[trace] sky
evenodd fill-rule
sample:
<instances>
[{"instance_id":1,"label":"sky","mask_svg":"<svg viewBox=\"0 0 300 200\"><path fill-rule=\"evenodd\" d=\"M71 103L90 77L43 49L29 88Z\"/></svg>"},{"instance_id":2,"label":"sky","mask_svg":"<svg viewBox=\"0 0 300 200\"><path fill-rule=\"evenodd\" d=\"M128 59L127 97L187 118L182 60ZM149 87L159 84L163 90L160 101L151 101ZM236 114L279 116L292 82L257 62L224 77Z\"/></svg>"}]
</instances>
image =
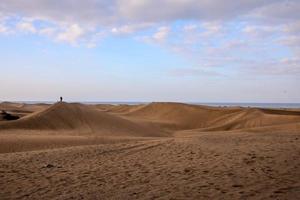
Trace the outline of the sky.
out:
<instances>
[{"instance_id":1,"label":"sky","mask_svg":"<svg viewBox=\"0 0 300 200\"><path fill-rule=\"evenodd\" d=\"M66 101L171 101L194 102L223 102L300 103L300 0L128 0L0 0L0 101L55 101L62 95Z\"/></svg>"}]
</instances>

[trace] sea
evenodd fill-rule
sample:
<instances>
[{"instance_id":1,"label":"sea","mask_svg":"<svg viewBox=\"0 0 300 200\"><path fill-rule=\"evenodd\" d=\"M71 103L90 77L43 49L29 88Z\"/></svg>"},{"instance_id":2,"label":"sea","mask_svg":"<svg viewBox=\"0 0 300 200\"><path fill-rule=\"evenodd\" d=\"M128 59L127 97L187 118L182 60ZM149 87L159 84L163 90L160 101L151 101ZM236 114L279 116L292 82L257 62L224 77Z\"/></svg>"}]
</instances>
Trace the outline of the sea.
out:
<instances>
[{"instance_id":1,"label":"sea","mask_svg":"<svg viewBox=\"0 0 300 200\"><path fill-rule=\"evenodd\" d=\"M202 105L218 107L247 107L266 108L299 108L300 110L300 103L252 103L226 102L180 102L195 105ZM123 104L130 105L147 104L152 102L148 102L128 101L82 101L84 102L79 102L81 103L90 105L97 104L104 104L121 105ZM12 101L10 102L31 104L42 103L51 104L56 103L53 101Z\"/></svg>"}]
</instances>

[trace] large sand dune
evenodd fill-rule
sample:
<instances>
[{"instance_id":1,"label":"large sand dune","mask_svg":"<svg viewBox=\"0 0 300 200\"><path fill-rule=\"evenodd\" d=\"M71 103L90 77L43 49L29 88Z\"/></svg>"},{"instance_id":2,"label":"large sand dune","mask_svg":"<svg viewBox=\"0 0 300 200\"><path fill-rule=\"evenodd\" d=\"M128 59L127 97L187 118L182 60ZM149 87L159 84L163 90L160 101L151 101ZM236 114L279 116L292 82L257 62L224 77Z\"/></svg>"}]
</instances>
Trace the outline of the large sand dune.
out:
<instances>
[{"instance_id":1,"label":"large sand dune","mask_svg":"<svg viewBox=\"0 0 300 200\"><path fill-rule=\"evenodd\" d=\"M19 116L21 119L9 121L3 117L0 122L0 199L167 199L300 199L300 171L299 167L300 145L300 109L273 109L226 107L213 107L174 103L155 103L140 105L88 105L60 102L52 105L42 104L22 104L5 102L0 104L0 109L10 114Z\"/></svg>"},{"instance_id":2,"label":"large sand dune","mask_svg":"<svg viewBox=\"0 0 300 200\"><path fill-rule=\"evenodd\" d=\"M213 107L192 105L177 103L151 103L151 104L131 109L125 115L141 118L152 121L163 122L167 123L175 130L197 129L223 131L239 129L244 129L261 127L285 124L296 123L300 122L300 112L296 111L270 109L250 108L219 108Z\"/></svg>"},{"instance_id":3,"label":"large sand dune","mask_svg":"<svg viewBox=\"0 0 300 200\"><path fill-rule=\"evenodd\" d=\"M300 116L299 112L289 111L268 110L255 108L248 108L238 113L231 115L224 116L216 119L213 123L211 127L206 128L206 130L215 131L224 131L240 129L240 130L252 128L257 128L269 126L276 126L280 125L296 123L300 122Z\"/></svg>"},{"instance_id":4,"label":"large sand dune","mask_svg":"<svg viewBox=\"0 0 300 200\"><path fill-rule=\"evenodd\" d=\"M173 132L185 130L214 131L224 131L239 130L272 126L277 126L296 123L300 122L300 111L273 109L249 108L232 107L227 108L202 106L177 103L154 103L143 105L117 105L119 106L107 105L89 106L76 103L68 103L60 102L51 106L43 105L12 104L8 103L2 104L2 109L9 110L18 108L22 108L25 112L31 109L33 113L29 112L25 116L18 120L0 123L0 130L6 130L15 129L19 130L58 131L72 131L84 133L95 133L100 135L115 136L113 135L123 136L166 136L166 130Z\"/></svg>"},{"instance_id":5,"label":"large sand dune","mask_svg":"<svg viewBox=\"0 0 300 200\"><path fill-rule=\"evenodd\" d=\"M4 102L0 103L0 111L6 110L5 111L9 112L9 113L19 117L23 117L31 113L43 110L49 107L51 105L42 103L37 104L33 104L17 103L7 102ZM1 118L0 121L2 121Z\"/></svg>"},{"instance_id":6,"label":"large sand dune","mask_svg":"<svg viewBox=\"0 0 300 200\"><path fill-rule=\"evenodd\" d=\"M160 134L160 131L150 126L143 124L137 124L128 120L108 113L102 112L85 105L74 103L68 103L60 102L46 109L26 116L18 120L2 123L0 127L0 130L10 130L8 129L21 130L56 131L62 131L86 133L92 133L101 135L116 136L161 136L165 133Z\"/></svg>"}]
</instances>

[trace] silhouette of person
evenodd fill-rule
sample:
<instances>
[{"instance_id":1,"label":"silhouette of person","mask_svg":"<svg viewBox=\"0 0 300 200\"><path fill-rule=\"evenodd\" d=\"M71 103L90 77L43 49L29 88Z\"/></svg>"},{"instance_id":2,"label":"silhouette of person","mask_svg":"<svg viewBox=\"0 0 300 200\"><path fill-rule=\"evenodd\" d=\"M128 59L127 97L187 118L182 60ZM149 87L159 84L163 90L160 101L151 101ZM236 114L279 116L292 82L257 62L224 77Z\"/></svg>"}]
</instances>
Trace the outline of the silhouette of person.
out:
<instances>
[{"instance_id":1,"label":"silhouette of person","mask_svg":"<svg viewBox=\"0 0 300 200\"><path fill-rule=\"evenodd\" d=\"M63 97L60 97L60 102L64 101L63 100Z\"/></svg>"}]
</instances>

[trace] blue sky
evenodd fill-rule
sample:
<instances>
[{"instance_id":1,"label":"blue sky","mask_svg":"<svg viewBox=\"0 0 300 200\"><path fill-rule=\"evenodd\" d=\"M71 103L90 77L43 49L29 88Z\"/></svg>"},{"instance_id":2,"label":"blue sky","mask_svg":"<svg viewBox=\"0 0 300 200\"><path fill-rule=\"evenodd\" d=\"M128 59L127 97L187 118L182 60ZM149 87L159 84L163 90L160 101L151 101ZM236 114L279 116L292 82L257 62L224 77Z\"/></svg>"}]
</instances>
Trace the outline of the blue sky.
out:
<instances>
[{"instance_id":1,"label":"blue sky","mask_svg":"<svg viewBox=\"0 0 300 200\"><path fill-rule=\"evenodd\" d=\"M241 0L238 4L232 0L151 0L114 0L110 1L100 0L64 0L55 2L48 0L1 0L0 5L0 69L1 73L0 84L0 100L55 100L61 95L70 101L170 101L201 102L300 102L300 2L295 0Z\"/></svg>"}]
</instances>

